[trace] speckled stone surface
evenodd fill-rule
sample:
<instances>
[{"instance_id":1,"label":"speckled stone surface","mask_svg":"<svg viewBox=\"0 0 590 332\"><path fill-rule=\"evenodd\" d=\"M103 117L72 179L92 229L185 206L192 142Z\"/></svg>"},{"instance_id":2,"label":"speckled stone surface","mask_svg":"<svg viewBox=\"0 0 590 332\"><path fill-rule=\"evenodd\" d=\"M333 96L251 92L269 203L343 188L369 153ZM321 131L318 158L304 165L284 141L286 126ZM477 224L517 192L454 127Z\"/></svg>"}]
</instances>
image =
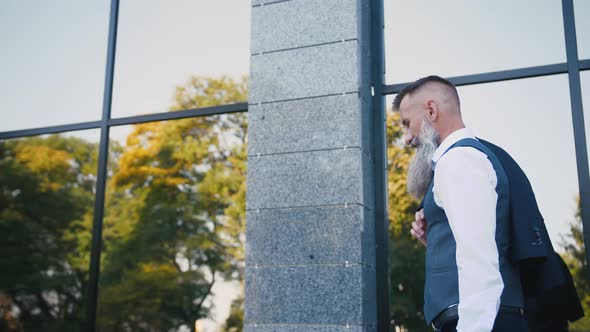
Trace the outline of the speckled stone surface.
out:
<instances>
[{"instance_id":1,"label":"speckled stone surface","mask_svg":"<svg viewBox=\"0 0 590 332\"><path fill-rule=\"evenodd\" d=\"M368 130L363 130L363 119L370 117L363 113L362 103L358 93L344 95L312 98L258 105L250 105L248 110L249 126L249 137L248 154L253 156L259 153L264 154L334 148L357 146L368 152L369 140Z\"/></svg>"},{"instance_id":2,"label":"speckled stone surface","mask_svg":"<svg viewBox=\"0 0 590 332\"><path fill-rule=\"evenodd\" d=\"M373 326L349 325L348 327L345 325L297 325L275 324L268 325L244 325L244 332L375 332L376 328Z\"/></svg>"},{"instance_id":3,"label":"speckled stone surface","mask_svg":"<svg viewBox=\"0 0 590 332\"><path fill-rule=\"evenodd\" d=\"M251 56L250 67L249 96L249 104L255 104L261 102L269 102L334 94L340 94L344 92L354 92L359 90L359 74L358 43L354 41L336 43L270 53L257 56Z\"/></svg>"},{"instance_id":4,"label":"speckled stone surface","mask_svg":"<svg viewBox=\"0 0 590 332\"><path fill-rule=\"evenodd\" d=\"M246 267L245 276L246 287L245 300L245 320L250 324L304 324L308 323L321 324L343 325L348 324L357 325L375 323L366 321L367 317L362 316L368 301L373 302L374 298L367 293L364 286L366 275L363 270L369 270L374 271L374 269L360 265L349 265L341 264L335 265L266 266L252 266Z\"/></svg>"},{"instance_id":5,"label":"speckled stone surface","mask_svg":"<svg viewBox=\"0 0 590 332\"><path fill-rule=\"evenodd\" d=\"M346 148L348 149L325 150L296 153L265 155L248 158L247 191L246 209L253 209L287 207L294 207L353 203L372 206L372 191L370 187L370 179L363 179L363 174L370 174L368 156L359 148ZM363 163L364 158L368 159Z\"/></svg>"},{"instance_id":6,"label":"speckled stone surface","mask_svg":"<svg viewBox=\"0 0 590 332\"><path fill-rule=\"evenodd\" d=\"M350 39L355 39L357 35L356 21L357 13L357 0L297 0L276 3L266 6L259 6L252 8L251 45L251 53L274 51Z\"/></svg>"},{"instance_id":7,"label":"speckled stone surface","mask_svg":"<svg viewBox=\"0 0 590 332\"><path fill-rule=\"evenodd\" d=\"M370 37L368 33L369 2L364 0L305 0L275 1L253 0L249 97L248 169L246 203L246 252L244 332L284 332L376 332L376 303L374 185L372 146L373 111L371 105Z\"/></svg>"},{"instance_id":8,"label":"speckled stone surface","mask_svg":"<svg viewBox=\"0 0 590 332\"><path fill-rule=\"evenodd\" d=\"M374 235L373 230L374 221L366 208L359 205L350 205L346 207L338 206L274 209L265 209L258 211L251 210L247 211L248 228L246 234L246 263L249 267L254 264L324 264L348 262L360 262L370 265L375 265L375 257L367 252L363 255L363 244L368 243Z\"/></svg>"}]
</instances>

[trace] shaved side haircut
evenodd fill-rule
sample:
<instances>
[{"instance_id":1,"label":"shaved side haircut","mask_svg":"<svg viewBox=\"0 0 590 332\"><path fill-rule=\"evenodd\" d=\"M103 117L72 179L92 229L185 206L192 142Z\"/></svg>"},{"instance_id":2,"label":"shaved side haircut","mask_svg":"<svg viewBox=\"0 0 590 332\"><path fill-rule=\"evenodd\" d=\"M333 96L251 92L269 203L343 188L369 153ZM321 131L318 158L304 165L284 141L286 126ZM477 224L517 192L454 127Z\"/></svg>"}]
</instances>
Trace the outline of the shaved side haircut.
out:
<instances>
[{"instance_id":1,"label":"shaved side haircut","mask_svg":"<svg viewBox=\"0 0 590 332\"><path fill-rule=\"evenodd\" d=\"M435 75L431 75L426 77L421 78L410 84L404 87L397 95L394 99L393 104L393 109L397 111L403 98L407 95L421 90L421 88L430 83L438 83L443 85L450 91L458 106L460 106L459 96L456 88L454 84L448 80L439 76Z\"/></svg>"}]
</instances>

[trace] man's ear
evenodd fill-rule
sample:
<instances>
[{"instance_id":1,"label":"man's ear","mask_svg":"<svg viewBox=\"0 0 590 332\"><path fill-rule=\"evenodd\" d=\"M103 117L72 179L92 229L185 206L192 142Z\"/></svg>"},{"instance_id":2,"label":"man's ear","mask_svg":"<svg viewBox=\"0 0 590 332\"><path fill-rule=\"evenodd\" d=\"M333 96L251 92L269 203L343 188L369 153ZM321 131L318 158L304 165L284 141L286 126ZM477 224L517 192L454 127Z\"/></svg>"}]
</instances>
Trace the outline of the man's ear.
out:
<instances>
[{"instance_id":1,"label":"man's ear","mask_svg":"<svg viewBox=\"0 0 590 332\"><path fill-rule=\"evenodd\" d=\"M429 100L426 104L426 114L430 121L434 123L438 118L439 114L439 108L437 103L433 100Z\"/></svg>"}]
</instances>

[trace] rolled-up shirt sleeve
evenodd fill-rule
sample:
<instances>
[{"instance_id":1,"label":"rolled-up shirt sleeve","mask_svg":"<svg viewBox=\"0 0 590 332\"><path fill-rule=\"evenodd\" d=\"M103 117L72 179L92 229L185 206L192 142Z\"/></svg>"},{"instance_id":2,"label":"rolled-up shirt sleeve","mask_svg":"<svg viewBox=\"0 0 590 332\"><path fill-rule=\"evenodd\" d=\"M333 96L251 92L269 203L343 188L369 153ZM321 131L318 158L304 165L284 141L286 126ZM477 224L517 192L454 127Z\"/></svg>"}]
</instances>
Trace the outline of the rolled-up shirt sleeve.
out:
<instances>
[{"instance_id":1,"label":"rolled-up shirt sleeve","mask_svg":"<svg viewBox=\"0 0 590 332\"><path fill-rule=\"evenodd\" d=\"M485 154L473 147L458 147L450 150L437 161L434 179L434 196L436 204L443 208L449 221L450 227L456 242L456 260L458 269L459 303L458 309L459 317L457 331L468 332L488 332L492 330L499 307L501 294L504 286L499 268L499 257L495 237L496 232L497 178L491 163Z\"/></svg>"}]
</instances>

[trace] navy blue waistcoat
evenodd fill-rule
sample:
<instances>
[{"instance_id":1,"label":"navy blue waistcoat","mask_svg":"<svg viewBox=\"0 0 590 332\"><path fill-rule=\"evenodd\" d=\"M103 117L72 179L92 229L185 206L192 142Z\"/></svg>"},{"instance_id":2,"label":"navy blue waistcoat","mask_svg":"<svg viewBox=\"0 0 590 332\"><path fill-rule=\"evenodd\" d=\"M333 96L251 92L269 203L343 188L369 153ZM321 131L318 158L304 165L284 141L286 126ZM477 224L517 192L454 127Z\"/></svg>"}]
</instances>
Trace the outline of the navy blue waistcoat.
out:
<instances>
[{"instance_id":1,"label":"navy blue waistcoat","mask_svg":"<svg viewBox=\"0 0 590 332\"><path fill-rule=\"evenodd\" d=\"M427 234L428 244L426 250L426 276L424 296L424 312L427 323L431 323L434 318L444 309L459 302L458 281L458 273L456 261L456 243L449 225L445 211L435 204L433 193L433 182L430 187L424 199L424 209L425 217L428 222ZM510 191L508 178L501 164L493 152L477 140L468 138L459 141L450 147L445 153L456 147L472 147L487 155L496 173L497 179L496 191L498 195L496 210L496 230L495 239L498 250L500 272L504 286L501 296L501 305L524 307L523 295L518 267L509 259L510 245L510 218L509 211Z\"/></svg>"}]
</instances>

